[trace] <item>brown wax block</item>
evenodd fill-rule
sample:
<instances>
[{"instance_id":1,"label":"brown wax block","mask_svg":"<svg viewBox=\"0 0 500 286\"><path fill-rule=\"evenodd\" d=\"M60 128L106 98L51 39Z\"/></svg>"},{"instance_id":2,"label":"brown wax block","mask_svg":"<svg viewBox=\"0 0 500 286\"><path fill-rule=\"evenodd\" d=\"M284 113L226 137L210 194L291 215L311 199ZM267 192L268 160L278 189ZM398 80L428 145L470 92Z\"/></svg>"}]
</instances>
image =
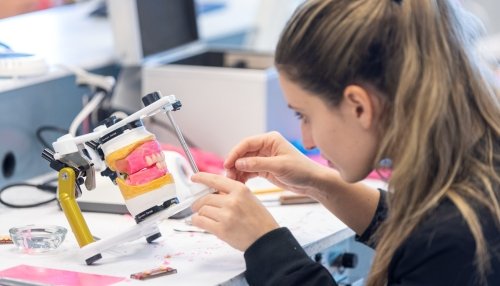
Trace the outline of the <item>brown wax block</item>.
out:
<instances>
[{"instance_id":1,"label":"brown wax block","mask_svg":"<svg viewBox=\"0 0 500 286\"><path fill-rule=\"evenodd\" d=\"M317 203L317 201L308 196L299 194L291 193L288 193L284 194L279 197L279 201L281 205L299 204L312 203Z\"/></svg>"}]
</instances>

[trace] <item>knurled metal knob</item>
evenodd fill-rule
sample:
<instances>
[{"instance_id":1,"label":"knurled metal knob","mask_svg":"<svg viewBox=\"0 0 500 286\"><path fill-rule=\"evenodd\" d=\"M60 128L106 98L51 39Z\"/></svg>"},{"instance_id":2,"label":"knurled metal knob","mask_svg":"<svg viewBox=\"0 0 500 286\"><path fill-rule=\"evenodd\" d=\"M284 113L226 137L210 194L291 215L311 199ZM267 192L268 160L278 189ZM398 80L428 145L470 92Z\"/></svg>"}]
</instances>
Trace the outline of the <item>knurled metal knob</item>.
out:
<instances>
[{"instance_id":1,"label":"knurled metal knob","mask_svg":"<svg viewBox=\"0 0 500 286\"><path fill-rule=\"evenodd\" d=\"M157 101L161 98L161 96L158 91L157 93L156 91L151 93L150 93L142 97L142 101L144 105L144 106L148 106L153 103Z\"/></svg>"}]
</instances>

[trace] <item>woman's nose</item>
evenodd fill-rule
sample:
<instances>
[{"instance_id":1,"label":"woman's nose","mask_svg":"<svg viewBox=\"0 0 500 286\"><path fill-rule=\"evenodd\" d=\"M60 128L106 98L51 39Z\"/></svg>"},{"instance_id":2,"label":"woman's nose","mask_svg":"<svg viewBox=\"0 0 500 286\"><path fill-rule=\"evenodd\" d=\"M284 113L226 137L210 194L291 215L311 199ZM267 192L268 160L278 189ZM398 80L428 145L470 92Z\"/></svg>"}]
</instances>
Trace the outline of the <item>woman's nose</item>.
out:
<instances>
[{"instance_id":1,"label":"woman's nose","mask_svg":"<svg viewBox=\"0 0 500 286\"><path fill-rule=\"evenodd\" d=\"M315 148L316 148L316 146L312 137L309 130L310 129L302 128L302 139L303 147L307 150L311 150Z\"/></svg>"}]
</instances>

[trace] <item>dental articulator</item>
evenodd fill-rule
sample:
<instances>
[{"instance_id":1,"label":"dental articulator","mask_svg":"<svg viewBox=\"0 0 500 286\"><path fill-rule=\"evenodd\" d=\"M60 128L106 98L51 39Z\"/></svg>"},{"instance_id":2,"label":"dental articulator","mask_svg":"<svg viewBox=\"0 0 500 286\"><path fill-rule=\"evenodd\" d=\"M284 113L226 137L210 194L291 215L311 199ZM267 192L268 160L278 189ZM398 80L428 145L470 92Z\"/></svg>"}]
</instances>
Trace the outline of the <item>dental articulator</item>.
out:
<instances>
[{"instance_id":1,"label":"dental articulator","mask_svg":"<svg viewBox=\"0 0 500 286\"><path fill-rule=\"evenodd\" d=\"M163 96L157 91L142 97L145 107L121 120L111 117L105 120L90 133L77 136L66 134L52 143L54 150L45 149L41 156L49 162L51 168L58 172L58 189L57 198L80 247L80 254L85 263L89 265L102 258L102 252L118 245L144 237L149 244L161 236L158 225L162 221L190 207L195 200L213 191L206 186L190 182L189 176L198 169L180 130L173 117L172 112L181 109L181 102L173 95ZM80 185L84 184L88 191L96 188L96 173L108 177L117 185L124 199L127 208L136 221L135 225L117 235L99 240L94 239L78 205L76 199L82 195ZM187 157L192 170L188 170L181 164L166 165L165 157L155 136L146 129L142 119L165 112L173 127ZM176 188L189 189L190 194L180 201ZM184 177L174 182L174 172Z\"/></svg>"}]
</instances>

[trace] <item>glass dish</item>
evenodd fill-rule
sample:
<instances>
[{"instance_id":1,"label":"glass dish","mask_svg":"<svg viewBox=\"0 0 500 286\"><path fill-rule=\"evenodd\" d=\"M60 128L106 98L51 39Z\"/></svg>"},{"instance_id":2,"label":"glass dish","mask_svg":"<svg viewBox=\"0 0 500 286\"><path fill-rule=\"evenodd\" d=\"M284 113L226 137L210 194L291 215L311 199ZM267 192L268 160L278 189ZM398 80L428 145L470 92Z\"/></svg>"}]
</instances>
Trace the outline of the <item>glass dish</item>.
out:
<instances>
[{"instance_id":1,"label":"glass dish","mask_svg":"<svg viewBox=\"0 0 500 286\"><path fill-rule=\"evenodd\" d=\"M27 225L27 226L11 228L9 231L11 238L19 250L28 253L41 253L57 249L64 240L67 230L66 228L60 226L50 225Z\"/></svg>"}]
</instances>

